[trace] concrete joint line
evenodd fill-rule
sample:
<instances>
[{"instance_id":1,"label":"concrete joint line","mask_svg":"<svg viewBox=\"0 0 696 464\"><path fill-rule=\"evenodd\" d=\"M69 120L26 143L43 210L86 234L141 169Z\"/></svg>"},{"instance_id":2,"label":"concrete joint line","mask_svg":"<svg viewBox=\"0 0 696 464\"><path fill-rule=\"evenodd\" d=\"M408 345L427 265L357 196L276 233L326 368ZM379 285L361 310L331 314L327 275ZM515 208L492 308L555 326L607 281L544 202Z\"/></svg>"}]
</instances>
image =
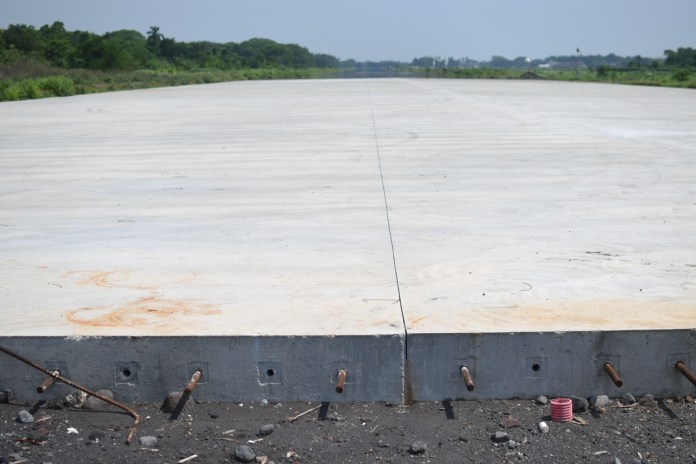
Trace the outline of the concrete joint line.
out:
<instances>
[{"instance_id":1,"label":"concrete joint line","mask_svg":"<svg viewBox=\"0 0 696 464\"><path fill-rule=\"evenodd\" d=\"M382 167L380 150L373 103L370 88L368 83L368 94L371 118L374 138L375 148L377 159L385 209L387 225L390 242L392 258L398 297L404 333L404 339L405 343L408 335L406 326L400 289L400 285L396 261L394 244L391 227L388 202ZM406 350L406 342L404 346Z\"/></svg>"}]
</instances>

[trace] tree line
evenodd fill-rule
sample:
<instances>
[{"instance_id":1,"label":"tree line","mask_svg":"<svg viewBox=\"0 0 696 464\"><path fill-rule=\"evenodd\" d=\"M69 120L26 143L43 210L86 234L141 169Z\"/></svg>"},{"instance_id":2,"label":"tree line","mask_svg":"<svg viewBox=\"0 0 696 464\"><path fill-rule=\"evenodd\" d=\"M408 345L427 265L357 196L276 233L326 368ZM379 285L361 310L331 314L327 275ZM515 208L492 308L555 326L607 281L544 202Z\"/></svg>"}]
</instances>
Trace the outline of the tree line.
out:
<instances>
[{"instance_id":1,"label":"tree line","mask_svg":"<svg viewBox=\"0 0 696 464\"><path fill-rule=\"evenodd\" d=\"M477 61L467 58L456 59L452 57L446 58L426 56L412 59L410 66L421 68L479 68L512 69L534 68L545 65L558 68L572 68L583 67L593 69L603 68L628 69L638 69L649 68L656 69L663 66L671 68L696 68L696 49L688 48L678 48L677 51L665 49L664 58L647 58L639 55L623 57L612 53L605 55L580 55L550 56L544 59L534 59L526 57L519 57L512 59L495 55L488 61Z\"/></svg>"},{"instance_id":2,"label":"tree line","mask_svg":"<svg viewBox=\"0 0 696 464\"><path fill-rule=\"evenodd\" d=\"M157 26L152 26L145 35L135 30L118 30L100 35L84 31L67 31L62 22L57 21L50 25L45 25L37 29L31 25L13 24L4 30L0 29L0 63L9 64L24 61L37 61L61 68L80 68L106 71L171 68L187 70L200 69L232 70L236 69L277 67L297 69L316 68L338 68L339 60L332 55L311 53L307 48L294 44L281 44L269 39L255 38L239 43L217 43L204 41L192 42L179 42L172 38L165 37Z\"/></svg>"},{"instance_id":3,"label":"tree line","mask_svg":"<svg viewBox=\"0 0 696 464\"><path fill-rule=\"evenodd\" d=\"M467 58L418 57L409 62L386 61L378 62L358 62L351 59L343 61L329 54L312 53L306 48L296 44L281 44L269 39L255 38L238 43L217 43L205 41L183 42L164 36L159 27L153 26L144 34L134 30L118 30L100 35L84 31L68 31L60 21L45 25L37 29L31 25L13 24L4 30L0 29L0 64L10 64L25 61L42 62L58 68L89 69L106 71L172 68L182 70L216 69L221 70L274 68L305 69L313 68L334 69L363 69L367 70L403 68L482 68L513 69L530 68L548 65L559 68L587 67L592 69L627 68L657 68L663 66L674 68L696 68L696 49L681 48L664 51L665 58L624 57L613 54L603 55L583 55L551 56L542 60L523 57L508 59L502 56L494 56L488 61L477 61Z\"/></svg>"}]
</instances>

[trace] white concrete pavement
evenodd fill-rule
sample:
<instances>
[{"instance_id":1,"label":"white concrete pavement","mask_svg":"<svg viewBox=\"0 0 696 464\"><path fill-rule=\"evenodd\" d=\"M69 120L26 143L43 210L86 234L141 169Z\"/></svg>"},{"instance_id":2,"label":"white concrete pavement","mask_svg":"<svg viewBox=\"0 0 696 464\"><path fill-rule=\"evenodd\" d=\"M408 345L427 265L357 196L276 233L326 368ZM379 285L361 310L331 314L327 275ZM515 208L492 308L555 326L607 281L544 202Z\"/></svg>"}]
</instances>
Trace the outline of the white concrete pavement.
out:
<instances>
[{"instance_id":1,"label":"white concrete pavement","mask_svg":"<svg viewBox=\"0 0 696 464\"><path fill-rule=\"evenodd\" d=\"M409 400L459 397L463 386L457 367L468 364L485 398L563 392L572 380L576 392L590 391L602 381L602 360L610 359L645 391L685 392L683 378L645 382L638 370L649 365L663 380L673 374L674 360L695 357L693 327L696 316L696 95L692 90L556 82L386 79L356 80L239 82L0 104L0 341L114 389L123 398L154 399L201 367L210 383L199 391L209 399ZM332 393L337 369L349 366L349 383L343 396ZM32 389L26 376L14 390ZM71 361L65 353L84 353Z\"/></svg>"},{"instance_id":2,"label":"white concrete pavement","mask_svg":"<svg viewBox=\"0 0 696 464\"><path fill-rule=\"evenodd\" d=\"M0 105L1 208L0 245L3 335L326 335L403 333L382 193L365 84L298 82L251 82L95 95Z\"/></svg>"},{"instance_id":3,"label":"white concrete pavement","mask_svg":"<svg viewBox=\"0 0 696 464\"><path fill-rule=\"evenodd\" d=\"M380 142L404 312L409 333L471 333L548 331L670 329L691 327L696 317L696 92L686 90L556 82L437 81L408 80L395 82L379 81L371 83L378 134L386 133L384 144ZM397 132L404 138L398 145L389 142Z\"/></svg>"}]
</instances>

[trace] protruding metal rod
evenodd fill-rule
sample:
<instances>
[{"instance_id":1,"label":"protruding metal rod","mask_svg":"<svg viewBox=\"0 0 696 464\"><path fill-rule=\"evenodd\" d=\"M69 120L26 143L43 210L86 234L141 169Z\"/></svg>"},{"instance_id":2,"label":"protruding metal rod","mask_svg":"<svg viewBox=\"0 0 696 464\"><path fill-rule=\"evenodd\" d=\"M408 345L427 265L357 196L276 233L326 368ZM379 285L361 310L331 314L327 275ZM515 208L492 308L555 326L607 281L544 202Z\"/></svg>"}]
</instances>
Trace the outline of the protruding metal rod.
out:
<instances>
[{"instance_id":1,"label":"protruding metal rod","mask_svg":"<svg viewBox=\"0 0 696 464\"><path fill-rule=\"evenodd\" d=\"M467 390L470 391L474 391L475 387L471 374L469 370L466 366L461 366L460 368L460 372L463 378L466 385Z\"/></svg>"},{"instance_id":2,"label":"protruding metal rod","mask_svg":"<svg viewBox=\"0 0 696 464\"><path fill-rule=\"evenodd\" d=\"M692 384L696 385L696 375L692 372L689 369L682 361L677 361L675 364L675 368L681 372Z\"/></svg>"},{"instance_id":3,"label":"protruding metal rod","mask_svg":"<svg viewBox=\"0 0 696 464\"><path fill-rule=\"evenodd\" d=\"M108 397L88 389L57 374L54 379L84 392L101 400L119 408L127 412L134 420L126 439L125 443L130 444L137 430L137 428L140 422L140 417L136 411L124 404L118 402ZM0 351L1 351L30 366L50 376L53 376L52 372L42 367L30 360L0 345Z\"/></svg>"},{"instance_id":4,"label":"protruding metal rod","mask_svg":"<svg viewBox=\"0 0 696 464\"><path fill-rule=\"evenodd\" d=\"M41 394L45 392L48 388L60 374L60 370L54 370L51 374L51 375L46 378L36 389L37 393Z\"/></svg>"},{"instance_id":5,"label":"protruding metal rod","mask_svg":"<svg viewBox=\"0 0 696 464\"><path fill-rule=\"evenodd\" d=\"M185 389L185 393L190 394L191 394L198 384L202 378L202 371L199 369L197 369L192 376Z\"/></svg>"},{"instance_id":6,"label":"protruding metal rod","mask_svg":"<svg viewBox=\"0 0 696 464\"><path fill-rule=\"evenodd\" d=\"M344 369L340 369L338 372L337 382L336 384L336 388L335 388L337 393L343 393L344 389L345 382L347 377L347 371Z\"/></svg>"},{"instance_id":7,"label":"protruding metal rod","mask_svg":"<svg viewBox=\"0 0 696 464\"><path fill-rule=\"evenodd\" d=\"M610 362L606 362L604 365L604 368L607 373L617 387L621 387L623 386L623 382L620 377L618 373Z\"/></svg>"}]
</instances>

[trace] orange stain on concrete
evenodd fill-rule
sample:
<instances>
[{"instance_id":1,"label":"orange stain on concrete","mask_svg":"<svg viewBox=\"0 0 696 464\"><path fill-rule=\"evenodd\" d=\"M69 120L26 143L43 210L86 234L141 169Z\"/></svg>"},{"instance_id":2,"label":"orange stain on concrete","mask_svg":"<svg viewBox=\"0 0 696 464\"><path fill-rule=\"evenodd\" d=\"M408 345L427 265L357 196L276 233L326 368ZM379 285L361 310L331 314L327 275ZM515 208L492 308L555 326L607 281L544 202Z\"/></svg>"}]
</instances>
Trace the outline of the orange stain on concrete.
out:
<instances>
[{"instance_id":1,"label":"orange stain on concrete","mask_svg":"<svg viewBox=\"0 0 696 464\"><path fill-rule=\"evenodd\" d=\"M202 317L221 314L221 310L217 306L206 304L195 304L186 301L153 297L145 297L137 299L118 308L92 307L87 307L69 311L65 313L66 320L82 326L101 327L144 326L153 328L181 326Z\"/></svg>"}]
</instances>

